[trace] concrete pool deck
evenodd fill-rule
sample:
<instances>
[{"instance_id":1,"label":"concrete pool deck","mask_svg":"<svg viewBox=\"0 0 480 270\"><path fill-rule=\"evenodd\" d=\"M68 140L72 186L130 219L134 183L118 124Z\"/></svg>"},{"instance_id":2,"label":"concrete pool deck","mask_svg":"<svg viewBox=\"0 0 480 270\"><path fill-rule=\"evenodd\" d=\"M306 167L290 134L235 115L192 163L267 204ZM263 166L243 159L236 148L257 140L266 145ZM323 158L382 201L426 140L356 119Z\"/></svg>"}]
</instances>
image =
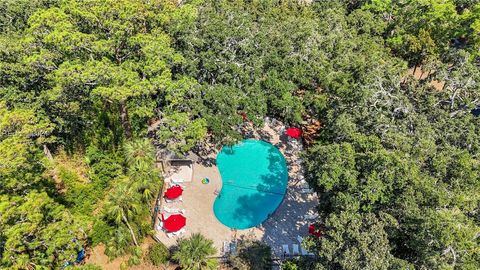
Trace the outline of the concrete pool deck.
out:
<instances>
[{"instance_id":1,"label":"concrete pool deck","mask_svg":"<svg viewBox=\"0 0 480 270\"><path fill-rule=\"evenodd\" d=\"M262 139L271 143L277 147L286 158L289 172L289 178L287 192L282 202L275 212L265 221L257 227L243 230L232 230L218 221L213 212L213 204L216 198L215 191L221 189L222 183L218 169L214 163L216 152L212 152L207 156L200 157L194 154L190 154L189 158L195 161L193 165L193 182L183 183L185 189L183 195L183 202L166 203L162 198L160 209L164 206L186 210L185 215L187 219L186 233L179 237L168 238L164 232L157 229L158 217L155 224L155 237L168 246L176 245L177 241L183 237L187 237L193 233L200 233L212 240L217 248L217 254L221 255L223 251L223 242L244 237L258 240L271 246L274 253L278 257L282 256L281 246L285 244L289 245L298 244L297 236L308 236L308 224L312 222L304 219L304 215L316 212L315 208L318 204L318 199L315 193L303 193L299 183L303 175L299 156L300 148L291 148L287 142L279 135L283 133L282 127L274 124L268 125L266 124L261 130L248 130L246 138ZM201 179L207 176L210 180L210 184L202 184Z\"/></svg>"}]
</instances>

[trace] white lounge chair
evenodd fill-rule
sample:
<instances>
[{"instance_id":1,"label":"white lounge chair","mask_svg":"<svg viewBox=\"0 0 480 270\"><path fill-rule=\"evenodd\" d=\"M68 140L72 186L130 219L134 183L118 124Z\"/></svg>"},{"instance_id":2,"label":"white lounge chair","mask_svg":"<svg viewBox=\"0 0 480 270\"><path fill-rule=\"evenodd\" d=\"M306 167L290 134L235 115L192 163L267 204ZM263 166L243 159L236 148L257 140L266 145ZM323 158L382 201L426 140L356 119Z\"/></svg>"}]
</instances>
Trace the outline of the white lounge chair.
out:
<instances>
[{"instance_id":1,"label":"white lounge chair","mask_svg":"<svg viewBox=\"0 0 480 270\"><path fill-rule=\"evenodd\" d=\"M291 255L290 252L288 245L282 245L282 251L284 256L289 256Z\"/></svg>"},{"instance_id":2,"label":"white lounge chair","mask_svg":"<svg viewBox=\"0 0 480 270\"><path fill-rule=\"evenodd\" d=\"M223 241L223 250L224 254L226 254L230 252L230 243L227 241Z\"/></svg>"},{"instance_id":3,"label":"white lounge chair","mask_svg":"<svg viewBox=\"0 0 480 270\"><path fill-rule=\"evenodd\" d=\"M184 179L172 179L171 182L173 184L177 184L185 182Z\"/></svg>"},{"instance_id":4,"label":"white lounge chair","mask_svg":"<svg viewBox=\"0 0 480 270\"><path fill-rule=\"evenodd\" d=\"M311 220L315 219L319 216L318 213L314 213L316 214L308 214L304 215L304 219L307 220Z\"/></svg>"},{"instance_id":5,"label":"white lounge chair","mask_svg":"<svg viewBox=\"0 0 480 270\"><path fill-rule=\"evenodd\" d=\"M307 189L303 188L300 192L304 194L313 193L314 191L314 190L310 188L311 189Z\"/></svg>"},{"instance_id":6,"label":"white lounge chair","mask_svg":"<svg viewBox=\"0 0 480 270\"><path fill-rule=\"evenodd\" d=\"M297 240L301 245L303 241L303 237L299 236L297 236Z\"/></svg>"},{"instance_id":7,"label":"white lounge chair","mask_svg":"<svg viewBox=\"0 0 480 270\"><path fill-rule=\"evenodd\" d=\"M232 255L236 255L237 251L237 244L236 240L232 240L234 241L231 241L229 245L230 253Z\"/></svg>"},{"instance_id":8,"label":"white lounge chair","mask_svg":"<svg viewBox=\"0 0 480 270\"><path fill-rule=\"evenodd\" d=\"M292 247L292 254L294 255L298 255L300 254L299 249L299 245L297 244L293 244Z\"/></svg>"},{"instance_id":9,"label":"white lounge chair","mask_svg":"<svg viewBox=\"0 0 480 270\"><path fill-rule=\"evenodd\" d=\"M171 200L165 198L165 201L168 203L179 202L183 202L183 200L182 196L179 197L175 199Z\"/></svg>"},{"instance_id":10,"label":"white lounge chair","mask_svg":"<svg viewBox=\"0 0 480 270\"><path fill-rule=\"evenodd\" d=\"M185 230L187 229L183 228L182 229L176 232L173 232L173 235L178 236L179 236L185 233L187 231Z\"/></svg>"},{"instance_id":11,"label":"white lounge chair","mask_svg":"<svg viewBox=\"0 0 480 270\"><path fill-rule=\"evenodd\" d=\"M313 256L314 254L315 253L311 253L307 251L307 250L302 247L301 248L301 252L302 256Z\"/></svg>"},{"instance_id":12,"label":"white lounge chair","mask_svg":"<svg viewBox=\"0 0 480 270\"><path fill-rule=\"evenodd\" d=\"M308 183L304 182L306 183L302 183L298 186L303 190L307 190L311 189Z\"/></svg>"},{"instance_id":13,"label":"white lounge chair","mask_svg":"<svg viewBox=\"0 0 480 270\"><path fill-rule=\"evenodd\" d=\"M167 184L169 185L167 186L171 187L176 186L180 186L184 191L186 187L187 186L178 183L176 182L171 182Z\"/></svg>"},{"instance_id":14,"label":"white lounge chair","mask_svg":"<svg viewBox=\"0 0 480 270\"><path fill-rule=\"evenodd\" d=\"M164 212L169 213L180 213L185 214L185 209L170 208L166 206L165 205L162 209Z\"/></svg>"}]
</instances>

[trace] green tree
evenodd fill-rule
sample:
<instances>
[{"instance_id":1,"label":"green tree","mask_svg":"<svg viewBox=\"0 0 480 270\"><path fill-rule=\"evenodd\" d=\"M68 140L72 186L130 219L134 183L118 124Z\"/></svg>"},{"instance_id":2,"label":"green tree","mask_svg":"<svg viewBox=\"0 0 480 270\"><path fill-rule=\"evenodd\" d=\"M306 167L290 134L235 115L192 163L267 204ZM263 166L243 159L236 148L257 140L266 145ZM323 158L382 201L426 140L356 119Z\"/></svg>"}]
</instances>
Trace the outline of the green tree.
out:
<instances>
[{"instance_id":1,"label":"green tree","mask_svg":"<svg viewBox=\"0 0 480 270\"><path fill-rule=\"evenodd\" d=\"M389 1L372 1L363 7L383 16L388 22L389 26L386 30L388 44L401 56L405 59L409 61L410 65L416 68L428 62L434 61L442 56L449 48L451 40L457 38L461 37L461 16L457 13L455 4L453 0L444 1L442 0L423 0L419 1L407 1L403 2Z\"/></svg>"},{"instance_id":2,"label":"green tree","mask_svg":"<svg viewBox=\"0 0 480 270\"><path fill-rule=\"evenodd\" d=\"M119 179L119 184L114 191L109 194L105 203L104 207L106 216L112 219L118 225L122 224L126 225L129 231L132 241L138 247L137 234L134 229L130 223L133 218L140 213L142 207L138 198L134 190L133 190L125 183L126 179Z\"/></svg>"},{"instance_id":3,"label":"green tree","mask_svg":"<svg viewBox=\"0 0 480 270\"><path fill-rule=\"evenodd\" d=\"M56 0L36 0L32 1L20 0L16 1L2 0L0 3L0 33L5 32L13 33L18 32L26 28L28 18L36 11L40 9L44 9L57 4L59 2Z\"/></svg>"},{"instance_id":4,"label":"green tree","mask_svg":"<svg viewBox=\"0 0 480 270\"><path fill-rule=\"evenodd\" d=\"M232 255L228 258L229 265L235 269L242 270L250 269L254 270L258 270L271 269L272 265L272 254L271 247L262 243L258 241L254 241L247 239L242 239L237 242L237 250L236 254Z\"/></svg>"},{"instance_id":5,"label":"green tree","mask_svg":"<svg viewBox=\"0 0 480 270\"><path fill-rule=\"evenodd\" d=\"M178 251L175 252L172 258L177 261L178 261L182 269L191 270L203 270L216 269L218 262L216 259L208 257L215 255L216 249L213 245L213 241L207 239L202 235L198 233L194 233L187 239L179 241Z\"/></svg>"},{"instance_id":6,"label":"green tree","mask_svg":"<svg viewBox=\"0 0 480 270\"><path fill-rule=\"evenodd\" d=\"M81 225L70 213L65 207L57 203L44 192L37 192L33 191L23 196L8 197L7 195L0 195L0 224L1 236L4 240L2 251L2 255L1 266L11 269L44 268L49 268L53 269L61 267L65 262L74 260L80 248L84 246L86 237Z\"/></svg>"},{"instance_id":7,"label":"green tree","mask_svg":"<svg viewBox=\"0 0 480 270\"><path fill-rule=\"evenodd\" d=\"M337 214L335 213L328 216L325 222L325 236L318 238L318 248L317 253L319 257L319 264L322 265L322 269L389 269L394 259L389 242L386 227L393 225L387 220L378 217L373 214L361 214L345 211Z\"/></svg>"},{"instance_id":8,"label":"green tree","mask_svg":"<svg viewBox=\"0 0 480 270\"><path fill-rule=\"evenodd\" d=\"M155 150L149 139L143 139L126 143L124 147L125 151L125 156L128 166L128 171L129 179L131 183L131 187L141 194L143 201L149 205L160 189L161 188L160 173L156 168Z\"/></svg>"},{"instance_id":9,"label":"green tree","mask_svg":"<svg viewBox=\"0 0 480 270\"><path fill-rule=\"evenodd\" d=\"M0 176L2 180L0 184L0 193L20 194L34 186L39 184L42 180L40 174L45 168L46 161L43 154L40 150L40 146L48 141L52 130L52 126L50 122L36 116L34 111L26 109L10 109L4 102L0 102L0 161L2 165L0 167Z\"/></svg>"},{"instance_id":10,"label":"green tree","mask_svg":"<svg viewBox=\"0 0 480 270\"><path fill-rule=\"evenodd\" d=\"M130 138L144 127L147 119L152 117L156 106L169 105L162 99L156 100L157 97L164 97L166 92L173 91L172 84L176 81L172 73L173 66L182 64L183 58L170 47L171 39L164 30L175 8L174 2L160 0L148 2L134 0L116 1L84 1L64 1L58 6L38 11L29 18L29 28L23 42L31 45L23 65L32 66L42 72L41 79L45 82L41 100L43 108L48 111L50 117L59 117L64 120L62 124L68 133L82 132L81 126L89 126L95 116L92 112L106 111L116 116L126 138Z\"/></svg>"}]
</instances>

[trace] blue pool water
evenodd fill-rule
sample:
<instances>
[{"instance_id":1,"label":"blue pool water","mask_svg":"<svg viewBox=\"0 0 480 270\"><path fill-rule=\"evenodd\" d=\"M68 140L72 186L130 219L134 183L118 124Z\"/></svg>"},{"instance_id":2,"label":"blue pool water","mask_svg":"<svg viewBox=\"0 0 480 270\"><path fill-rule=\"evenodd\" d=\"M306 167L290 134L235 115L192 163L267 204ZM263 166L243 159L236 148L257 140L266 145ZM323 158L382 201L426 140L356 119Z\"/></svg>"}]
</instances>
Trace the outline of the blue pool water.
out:
<instances>
[{"instance_id":1,"label":"blue pool water","mask_svg":"<svg viewBox=\"0 0 480 270\"><path fill-rule=\"evenodd\" d=\"M214 203L213 210L218 220L225 225L231 228L240 229L244 229L256 226L266 220L270 214L272 214L281 203L286 192L288 177L288 171L285 159L279 150L271 144L263 141L255 140L245 140L240 143L231 147L225 145L217 156L216 161L222 180L222 188Z\"/></svg>"}]
</instances>

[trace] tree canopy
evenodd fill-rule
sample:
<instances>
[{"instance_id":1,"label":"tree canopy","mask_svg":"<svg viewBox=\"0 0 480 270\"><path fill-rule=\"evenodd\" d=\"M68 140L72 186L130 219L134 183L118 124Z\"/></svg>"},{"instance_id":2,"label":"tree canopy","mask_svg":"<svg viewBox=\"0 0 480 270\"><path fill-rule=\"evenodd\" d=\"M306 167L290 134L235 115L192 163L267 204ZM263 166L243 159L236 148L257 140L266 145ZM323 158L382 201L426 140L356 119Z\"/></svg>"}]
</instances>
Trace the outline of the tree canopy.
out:
<instances>
[{"instance_id":1,"label":"tree canopy","mask_svg":"<svg viewBox=\"0 0 480 270\"><path fill-rule=\"evenodd\" d=\"M208 138L218 146L234 143L242 139L241 130L246 121L260 128L267 116L301 128L313 121L320 123L320 128L303 153L306 178L320 197L318 226L323 228L323 237L307 239L307 248L317 256L307 263L294 259L283 264L291 269L480 269L479 220L480 184L480 120L471 111L480 107L480 3L475 0L407 0L403 1L353 0L318 1L172 0L50 0L16 1L0 0L0 269L55 269L75 260L78 250L103 243L110 258L130 254L129 264L139 263L142 253L139 246L151 230L152 204L163 184L155 163L157 150L167 149L179 155L186 154ZM211 242L198 234L182 243L172 257L184 267L211 269L218 264L207 257L215 253Z\"/></svg>"}]
</instances>

